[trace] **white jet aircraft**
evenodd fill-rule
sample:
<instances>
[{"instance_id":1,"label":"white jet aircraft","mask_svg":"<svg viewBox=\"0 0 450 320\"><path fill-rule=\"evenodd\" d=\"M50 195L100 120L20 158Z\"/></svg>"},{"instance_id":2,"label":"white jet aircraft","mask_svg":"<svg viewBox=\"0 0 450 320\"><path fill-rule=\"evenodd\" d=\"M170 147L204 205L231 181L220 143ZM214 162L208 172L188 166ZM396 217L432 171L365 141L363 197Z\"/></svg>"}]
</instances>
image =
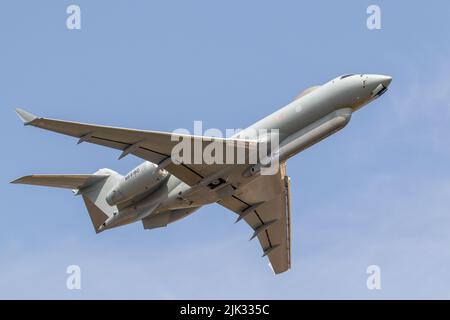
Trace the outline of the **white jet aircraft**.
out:
<instances>
[{"instance_id":1,"label":"white jet aircraft","mask_svg":"<svg viewBox=\"0 0 450 320\"><path fill-rule=\"evenodd\" d=\"M257 237L263 250L263 255L268 257L273 271L278 275L291 267L291 233L290 180L286 173L286 160L303 150L343 128L349 121L353 112L385 93L392 79L388 76L369 74L349 74L334 79L320 86L311 87L304 91L291 103L230 138L217 138L121 128L50 119L35 116L21 109L15 109L24 124L79 138L79 143L87 142L121 150L120 158L130 154L147 160L125 176L109 169L101 169L93 174L30 175L19 178L11 183L28 184L73 189L76 194L82 196L96 232L102 231L140 220L145 229L163 227L187 216L207 204L216 203L229 209L238 215L237 221L243 220L254 230L251 239ZM173 157L174 148L179 148L181 141L189 141L185 146L198 147L201 153L215 149L215 154L223 150L227 161L208 162L185 157L184 151L182 164ZM272 134L250 138L250 132L278 129L278 144L272 144ZM266 153L257 157L256 162L250 162L250 152L264 143L268 144ZM280 163L272 174L262 174L271 163ZM244 161L236 161L236 155L245 150ZM215 143L225 146L217 149Z\"/></svg>"}]
</instances>

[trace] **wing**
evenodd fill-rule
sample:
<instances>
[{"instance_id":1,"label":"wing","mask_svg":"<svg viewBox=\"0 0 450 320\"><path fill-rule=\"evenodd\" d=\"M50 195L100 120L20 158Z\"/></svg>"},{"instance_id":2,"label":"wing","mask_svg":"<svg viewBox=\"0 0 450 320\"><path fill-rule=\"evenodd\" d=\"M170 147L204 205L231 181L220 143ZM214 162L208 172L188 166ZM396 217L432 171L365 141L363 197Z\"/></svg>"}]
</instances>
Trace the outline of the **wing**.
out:
<instances>
[{"instance_id":1,"label":"wing","mask_svg":"<svg viewBox=\"0 0 450 320\"><path fill-rule=\"evenodd\" d=\"M277 174L269 176L261 176L248 183L242 182L242 170L249 166L245 162L249 153L245 153L244 164L209 164L204 161L197 163L192 157L189 164L174 164L171 159L172 151L182 138L188 138L193 150L200 144L202 153L213 142L221 142L224 147L232 146L235 159L242 149L249 151L257 146L256 141L231 139L226 139L161 132L111 127L37 117L21 109L16 109L17 114L25 124L78 138L79 142L87 142L122 150L121 158L129 153L159 165L190 186L198 184L213 177L220 178L227 175L227 183L236 191L233 195L222 198L218 203L240 215L254 230L254 237L258 237L264 252L264 256L268 256L270 262L275 273L280 273L290 269L290 209L289 178L285 174L285 164L280 165L280 169ZM45 185L63 185L58 182L52 182ZM225 149L223 154L228 154L229 149ZM66 186L73 188L73 182ZM235 161L231 163L241 163Z\"/></svg>"},{"instance_id":2,"label":"wing","mask_svg":"<svg viewBox=\"0 0 450 320\"><path fill-rule=\"evenodd\" d=\"M160 165L172 174L189 185L193 185L197 183L202 179L226 168L223 167L231 165L214 163L212 164L207 164L203 161L196 161L193 151L190 161L186 161L188 164L183 163L179 165L175 164L171 161L172 150L182 139L186 138L191 145L191 150L195 151L200 146L202 154L205 149L213 142L220 142L223 149L223 154L227 154L227 148L233 148L233 153L235 158L239 154L240 150L249 150L256 147L256 141L233 139L227 139L162 132L121 128L50 119L35 116L21 109L16 109L16 112L25 124L67 135L78 138L78 143L87 142L97 144L123 151L119 159L129 154L131 154ZM248 159L248 153L246 153L246 159Z\"/></svg>"},{"instance_id":3,"label":"wing","mask_svg":"<svg viewBox=\"0 0 450 320\"><path fill-rule=\"evenodd\" d=\"M238 214L239 216L237 221L244 220L251 226L254 231L252 238L257 237L263 249L263 257L268 256L270 263L275 274L281 273L289 269L291 264L291 236L290 225L291 221L290 204L290 179L285 173L285 164L280 164L280 169L276 175L271 175L261 176L242 188L235 195L221 200L218 203Z\"/></svg>"}]
</instances>

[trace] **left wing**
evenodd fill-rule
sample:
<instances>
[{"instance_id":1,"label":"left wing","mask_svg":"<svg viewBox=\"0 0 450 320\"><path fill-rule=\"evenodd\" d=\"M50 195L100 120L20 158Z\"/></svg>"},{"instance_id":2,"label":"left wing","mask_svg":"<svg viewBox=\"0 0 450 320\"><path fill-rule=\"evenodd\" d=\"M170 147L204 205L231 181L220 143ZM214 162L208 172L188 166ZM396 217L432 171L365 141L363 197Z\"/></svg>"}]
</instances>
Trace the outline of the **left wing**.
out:
<instances>
[{"instance_id":1,"label":"left wing","mask_svg":"<svg viewBox=\"0 0 450 320\"><path fill-rule=\"evenodd\" d=\"M25 125L29 125L78 138L78 143L87 142L122 150L119 159L128 154L132 154L148 161L158 164L188 185L194 185L203 179L228 167L235 169L236 165L218 164L219 163L207 164L202 160L196 161L194 152L199 145L202 156L204 151L213 142L220 142L225 156L231 147L235 156L242 150L247 151L256 147L256 141L239 139L228 139L212 137L198 136L174 133L131 129L88 124L38 117L21 109L16 109L16 112ZM185 137L191 145L191 158L188 164L183 163L178 165L171 162L172 149ZM245 152L246 160L249 152Z\"/></svg>"}]
</instances>

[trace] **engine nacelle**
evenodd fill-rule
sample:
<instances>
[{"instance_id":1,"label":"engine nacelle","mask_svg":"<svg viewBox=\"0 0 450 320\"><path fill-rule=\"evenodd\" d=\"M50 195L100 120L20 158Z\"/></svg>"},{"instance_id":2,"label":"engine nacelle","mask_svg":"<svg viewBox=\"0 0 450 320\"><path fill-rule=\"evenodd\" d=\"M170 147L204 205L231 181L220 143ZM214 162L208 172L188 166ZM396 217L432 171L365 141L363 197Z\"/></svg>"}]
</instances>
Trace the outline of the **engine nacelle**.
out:
<instances>
[{"instance_id":1,"label":"engine nacelle","mask_svg":"<svg viewBox=\"0 0 450 320\"><path fill-rule=\"evenodd\" d=\"M140 195L152 193L154 191L165 181L169 174L165 169L158 169L157 165L147 161L143 163L131 171L116 185L110 190L106 197L106 202L112 206L132 199Z\"/></svg>"}]
</instances>

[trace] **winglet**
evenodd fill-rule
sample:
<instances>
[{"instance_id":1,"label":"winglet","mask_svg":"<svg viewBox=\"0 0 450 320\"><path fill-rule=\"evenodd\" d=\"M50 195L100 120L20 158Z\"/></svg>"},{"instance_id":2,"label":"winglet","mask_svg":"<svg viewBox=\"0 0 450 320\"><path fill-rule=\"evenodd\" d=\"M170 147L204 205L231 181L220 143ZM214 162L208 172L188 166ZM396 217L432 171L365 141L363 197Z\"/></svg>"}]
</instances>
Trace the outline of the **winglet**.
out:
<instances>
[{"instance_id":1,"label":"winglet","mask_svg":"<svg viewBox=\"0 0 450 320\"><path fill-rule=\"evenodd\" d=\"M16 179L12 181L9 182L12 184L21 184L29 178L31 177L29 176L23 176L21 177Z\"/></svg>"},{"instance_id":2,"label":"winglet","mask_svg":"<svg viewBox=\"0 0 450 320\"><path fill-rule=\"evenodd\" d=\"M18 108L16 108L15 111L21 120L23 121L24 125L28 125L29 124L33 121L38 118L38 117L22 109Z\"/></svg>"}]
</instances>

